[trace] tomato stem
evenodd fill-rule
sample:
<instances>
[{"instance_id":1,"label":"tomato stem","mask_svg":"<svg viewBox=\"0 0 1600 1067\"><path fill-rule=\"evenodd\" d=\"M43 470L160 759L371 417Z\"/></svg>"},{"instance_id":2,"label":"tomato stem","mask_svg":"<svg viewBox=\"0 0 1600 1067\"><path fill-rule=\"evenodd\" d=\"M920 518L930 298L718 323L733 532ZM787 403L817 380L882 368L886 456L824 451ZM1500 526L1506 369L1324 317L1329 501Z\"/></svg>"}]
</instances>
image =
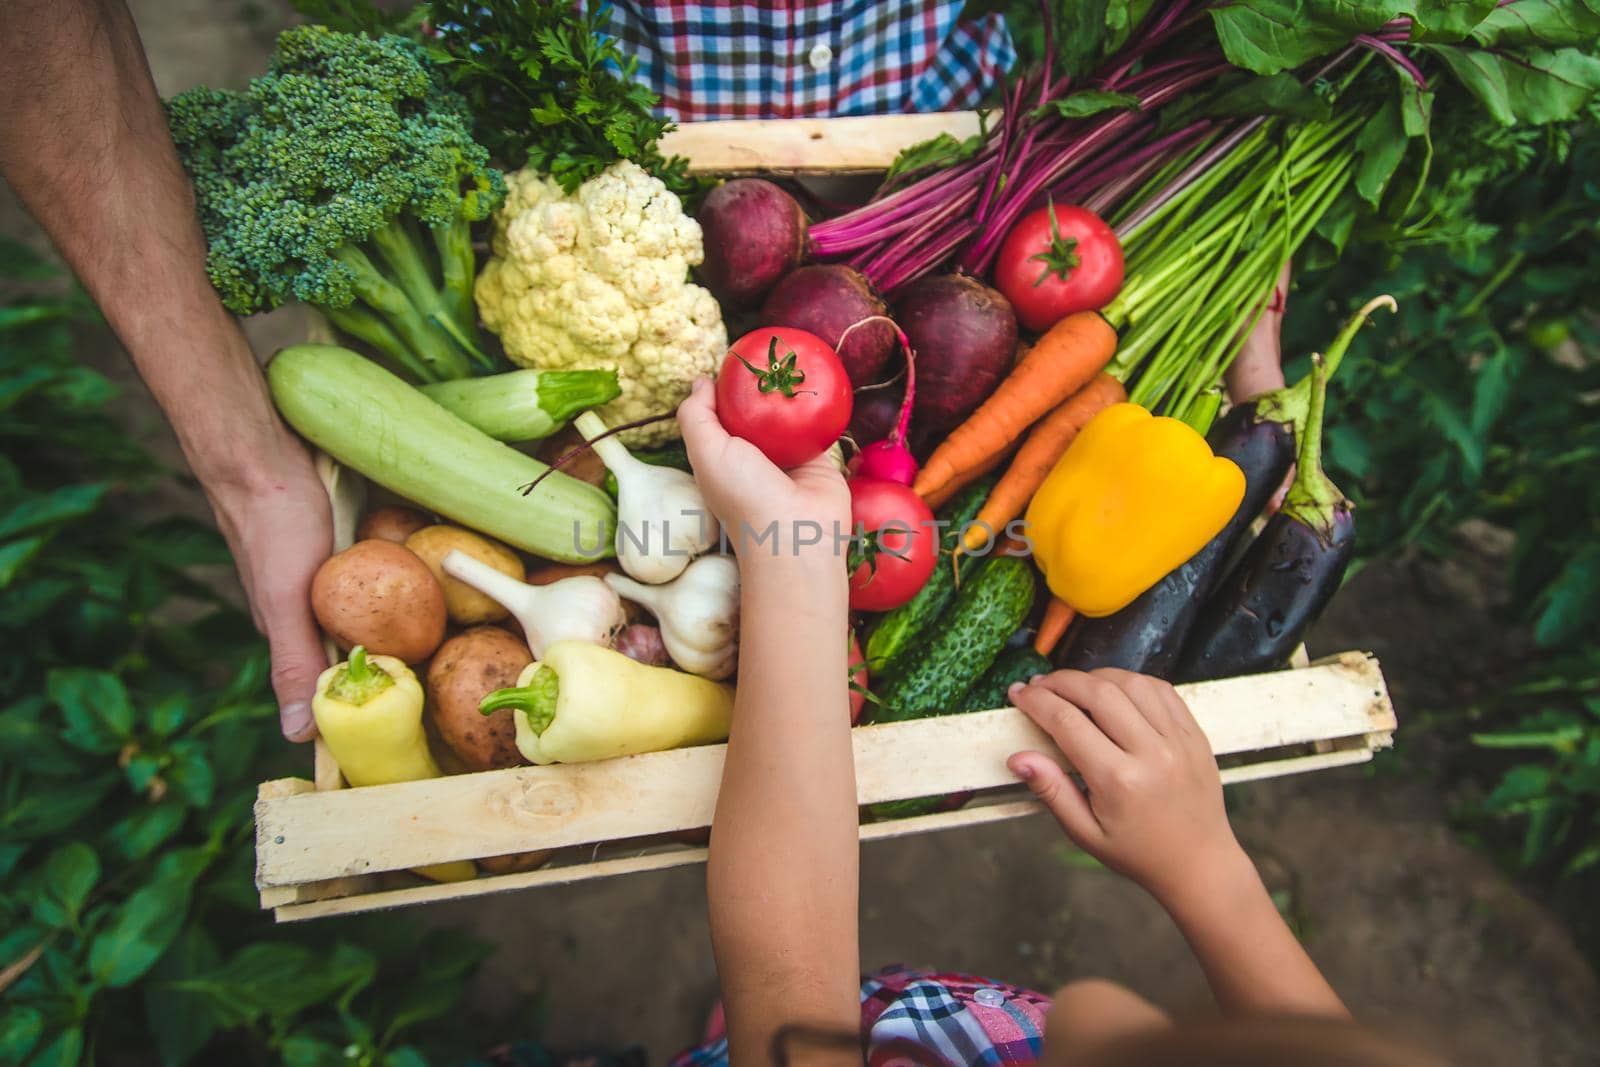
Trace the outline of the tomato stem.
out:
<instances>
[{"instance_id":1,"label":"tomato stem","mask_svg":"<svg viewBox=\"0 0 1600 1067\"><path fill-rule=\"evenodd\" d=\"M757 367L738 352L733 353L743 366L757 376L759 393L765 394L776 392L791 398L797 395L794 387L803 383L806 377L805 372L797 367L797 353L791 349L781 361L777 355L779 338L775 336L770 339L768 354L768 367L764 370ZM814 390L800 390L805 393L814 393Z\"/></svg>"},{"instance_id":2,"label":"tomato stem","mask_svg":"<svg viewBox=\"0 0 1600 1067\"><path fill-rule=\"evenodd\" d=\"M1029 257L1029 261L1038 261L1044 264L1044 268L1032 286L1036 288L1054 274L1064 282L1068 281L1072 271L1080 265L1081 261L1076 251L1079 242L1075 237L1062 237L1052 199L1046 198L1050 225L1050 245L1047 250Z\"/></svg>"}]
</instances>

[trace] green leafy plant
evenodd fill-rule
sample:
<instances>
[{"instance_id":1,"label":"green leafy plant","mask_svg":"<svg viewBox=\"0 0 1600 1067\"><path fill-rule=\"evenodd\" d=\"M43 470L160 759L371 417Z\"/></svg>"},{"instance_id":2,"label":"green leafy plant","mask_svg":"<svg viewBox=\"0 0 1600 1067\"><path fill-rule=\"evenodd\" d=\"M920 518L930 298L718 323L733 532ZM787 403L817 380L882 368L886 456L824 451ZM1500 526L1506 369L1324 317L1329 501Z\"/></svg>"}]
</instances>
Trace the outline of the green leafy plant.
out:
<instances>
[{"instance_id":1,"label":"green leafy plant","mask_svg":"<svg viewBox=\"0 0 1600 1067\"><path fill-rule=\"evenodd\" d=\"M1533 883L1561 911L1592 958L1600 958L1600 923L1592 904L1600 885L1600 654L1591 648L1537 664L1527 679L1468 712L1468 719L1503 725L1470 734L1471 748L1459 762L1465 775L1481 785L1481 792L1457 812L1464 830L1477 839L1507 867Z\"/></svg>"},{"instance_id":2,"label":"green leafy plant","mask_svg":"<svg viewBox=\"0 0 1600 1067\"><path fill-rule=\"evenodd\" d=\"M1577 657L1540 672L1540 678L1512 689L1507 698L1522 705L1533 704L1538 709L1523 715L1513 727L1470 735L1475 747L1516 756L1520 761L1501 772L1495 787L1473 812L1477 817L1499 820L1513 825L1521 832L1515 863L1524 870L1549 868L1566 877L1600 868L1600 659Z\"/></svg>"},{"instance_id":3,"label":"green leafy plant","mask_svg":"<svg viewBox=\"0 0 1600 1067\"><path fill-rule=\"evenodd\" d=\"M656 144L675 124L653 113L660 98L633 78L639 61L610 33L607 4L552 3L547 0L506 0L488 4L470 0L431 0L409 7L374 4L373 0L293 0L298 11L332 28L352 32L410 34L422 43L452 89L468 101L475 139L499 162L514 170L527 166L552 176L569 193L619 159L633 160L683 197L698 197L710 187L708 180L689 175L685 158L663 156Z\"/></svg>"},{"instance_id":4,"label":"green leafy plant","mask_svg":"<svg viewBox=\"0 0 1600 1067\"><path fill-rule=\"evenodd\" d=\"M478 136L495 157L514 167L525 165L552 176L568 193L618 159L634 160L681 195L699 191L699 182L687 175L687 160L663 157L655 145L674 125L652 113L660 99L647 87L633 80L637 63L608 32L607 6L601 2L577 6L531 0L485 4L472 0L431 0L428 16L438 35L429 50L445 70L448 82L470 102Z\"/></svg>"},{"instance_id":5,"label":"green leafy plant","mask_svg":"<svg viewBox=\"0 0 1600 1067\"><path fill-rule=\"evenodd\" d=\"M1600 268L1600 186L1591 178L1600 159L1600 134L1591 111L1580 122L1534 130L1472 123L1436 128L1434 164L1443 178L1430 183L1420 224L1402 233L1375 226L1354 234L1338 265L1302 278L1285 321L1285 352L1306 352L1359 295L1387 291L1399 300L1399 313L1359 339L1337 381L1337 414L1326 443L1334 478L1357 500L1361 551L1367 559L1416 552L1442 557L1456 550L1455 532L1466 520L1485 520L1515 533L1502 641L1516 647L1520 630L1537 651L1520 681L1481 680L1494 695L1465 708L1413 709L1413 739L1426 738L1427 764L1396 758L1407 773L1426 775L1457 798L1460 827L1559 909L1594 959L1600 957L1600 929L1591 904L1600 880L1600 668L1591 636L1600 617L1600 485L1592 475L1600 455L1600 326L1590 309L1589 281Z\"/></svg>"},{"instance_id":6,"label":"green leafy plant","mask_svg":"<svg viewBox=\"0 0 1600 1067\"><path fill-rule=\"evenodd\" d=\"M228 565L226 547L211 527L189 519L138 517L143 494L167 477L111 414L112 383L72 359L74 337L93 313L77 294L0 301L0 661L0 1042L0 1063L162 1062L418 1065L453 1014L483 947L451 931L420 938L397 923L321 925L305 934L280 932L260 910L253 884L252 803L256 781L303 754L278 745L264 648L242 611L202 580L205 568ZM0 243L0 282L60 289L48 265L15 244Z\"/></svg>"},{"instance_id":7,"label":"green leafy plant","mask_svg":"<svg viewBox=\"0 0 1600 1067\"><path fill-rule=\"evenodd\" d=\"M1499 162L1483 147L1469 166L1498 169L1474 197L1452 209L1472 233L1462 240L1397 252L1390 244L1354 244L1337 268L1305 279L1286 321L1285 351L1307 352L1326 321L1342 314L1353 293L1390 292L1400 301L1396 318L1363 337L1337 383L1338 416L1329 434L1329 465L1358 502L1364 555L1388 554L1414 547L1439 554L1450 551L1450 532L1468 518L1488 519L1517 533L1512 575L1513 622L1526 623L1540 647L1558 650L1584 641L1600 617L1600 485L1591 475L1600 451L1600 421L1595 418L1600 386L1600 325L1587 312L1588 282L1600 268L1600 189L1589 176L1600 161L1600 132L1588 125L1528 133L1529 154L1510 142L1501 148L1511 161Z\"/></svg>"}]
</instances>

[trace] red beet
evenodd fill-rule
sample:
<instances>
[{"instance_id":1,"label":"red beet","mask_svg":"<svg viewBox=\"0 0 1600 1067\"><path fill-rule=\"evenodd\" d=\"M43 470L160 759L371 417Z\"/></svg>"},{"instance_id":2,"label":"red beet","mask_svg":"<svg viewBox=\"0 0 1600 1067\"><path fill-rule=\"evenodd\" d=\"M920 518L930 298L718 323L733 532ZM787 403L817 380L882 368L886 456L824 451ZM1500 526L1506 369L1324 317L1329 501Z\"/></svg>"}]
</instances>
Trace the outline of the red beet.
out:
<instances>
[{"instance_id":1,"label":"red beet","mask_svg":"<svg viewBox=\"0 0 1600 1067\"><path fill-rule=\"evenodd\" d=\"M806 218L797 201L777 185L761 179L735 179L715 188L705 199L697 215L704 234L704 261L698 269L699 278L725 306L735 309L754 307L764 295L800 262L805 246Z\"/></svg>"},{"instance_id":2,"label":"red beet","mask_svg":"<svg viewBox=\"0 0 1600 1067\"><path fill-rule=\"evenodd\" d=\"M768 295L760 313L763 325L801 328L819 336L835 349L855 388L878 381L895 345L895 330L886 322L868 322L852 330L841 346L846 329L863 320L888 314L888 306L859 271L841 264L803 266L787 274Z\"/></svg>"},{"instance_id":3,"label":"red beet","mask_svg":"<svg viewBox=\"0 0 1600 1067\"><path fill-rule=\"evenodd\" d=\"M914 406L914 421L919 437L951 430L986 399L1012 367L1017 340L1017 322L1010 303L1001 293L965 275L950 274L923 278L909 285L899 299L895 317L917 354L917 390Z\"/></svg>"},{"instance_id":4,"label":"red beet","mask_svg":"<svg viewBox=\"0 0 1600 1067\"><path fill-rule=\"evenodd\" d=\"M876 388L862 389L855 392L851 416L846 432L860 447L885 438L894 430L904 393L903 385L897 383Z\"/></svg>"}]
</instances>

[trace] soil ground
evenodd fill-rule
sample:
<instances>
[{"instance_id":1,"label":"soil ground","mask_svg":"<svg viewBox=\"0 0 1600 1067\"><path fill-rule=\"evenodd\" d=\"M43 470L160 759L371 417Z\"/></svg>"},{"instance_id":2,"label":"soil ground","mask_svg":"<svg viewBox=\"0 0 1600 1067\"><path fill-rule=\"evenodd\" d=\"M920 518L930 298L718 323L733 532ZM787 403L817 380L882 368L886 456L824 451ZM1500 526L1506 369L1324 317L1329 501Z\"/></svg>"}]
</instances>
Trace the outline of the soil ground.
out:
<instances>
[{"instance_id":1,"label":"soil ground","mask_svg":"<svg viewBox=\"0 0 1600 1067\"><path fill-rule=\"evenodd\" d=\"M1515 660L1492 621L1503 543L1492 532L1477 531L1464 554L1449 564L1409 561L1372 566L1352 580L1310 642L1313 654L1371 648L1383 661L1402 723L1398 744L1412 747L1406 768L1392 756L1365 767L1237 787L1229 792L1237 830L1321 966L1360 1017L1413 1034L1462 1064L1592 1064L1600 1047L1600 985L1557 920L1451 832L1446 802L1408 769L1427 764L1428 732L1407 733L1409 715L1460 708ZM1178 1014L1210 1010L1203 978L1171 924L1139 889L1083 860L1048 819L1032 818L996 826L872 844L863 851L863 961L869 968L898 961L982 973L1047 990L1075 977L1098 975L1120 980ZM478 977L476 1004L505 1028L485 1040L539 1034L557 1047L643 1045L656 1063L693 1040L716 991L699 869L682 870L478 900L432 910L426 921L458 925L500 946ZM239 85L260 68L286 12L280 3L143 0L133 3L159 86L167 94L195 84ZM176 451L135 379L131 383L130 427L171 456ZM251 336L262 354L295 335L298 322L291 311L250 324ZM0 191L0 235L37 236L6 193ZM161 507L204 509L197 494L174 493ZM122 368L120 352L95 350L84 355L106 368Z\"/></svg>"}]
</instances>

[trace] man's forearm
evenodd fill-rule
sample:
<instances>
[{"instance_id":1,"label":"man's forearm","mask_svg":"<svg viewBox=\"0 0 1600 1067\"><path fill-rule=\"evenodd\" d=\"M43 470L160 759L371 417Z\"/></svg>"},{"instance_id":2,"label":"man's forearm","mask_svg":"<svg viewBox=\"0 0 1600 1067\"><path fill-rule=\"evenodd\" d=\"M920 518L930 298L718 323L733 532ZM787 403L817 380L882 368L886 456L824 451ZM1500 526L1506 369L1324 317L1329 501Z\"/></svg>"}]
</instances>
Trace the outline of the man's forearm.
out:
<instances>
[{"instance_id":1,"label":"man's forearm","mask_svg":"<svg viewBox=\"0 0 1600 1067\"><path fill-rule=\"evenodd\" d=\"M276 467L305 460L293 454L298 446L273 412L260 372L237 324L221 305L202 270L206 247L195 216L191 187L177 158L134 24L121 0L10 0L0 6L0 40L6 41L13 60L0 66L0 172L54 242L97 303L173 426L190 465L213 495L271 482Z\"/></svg>"}]
</instances>

